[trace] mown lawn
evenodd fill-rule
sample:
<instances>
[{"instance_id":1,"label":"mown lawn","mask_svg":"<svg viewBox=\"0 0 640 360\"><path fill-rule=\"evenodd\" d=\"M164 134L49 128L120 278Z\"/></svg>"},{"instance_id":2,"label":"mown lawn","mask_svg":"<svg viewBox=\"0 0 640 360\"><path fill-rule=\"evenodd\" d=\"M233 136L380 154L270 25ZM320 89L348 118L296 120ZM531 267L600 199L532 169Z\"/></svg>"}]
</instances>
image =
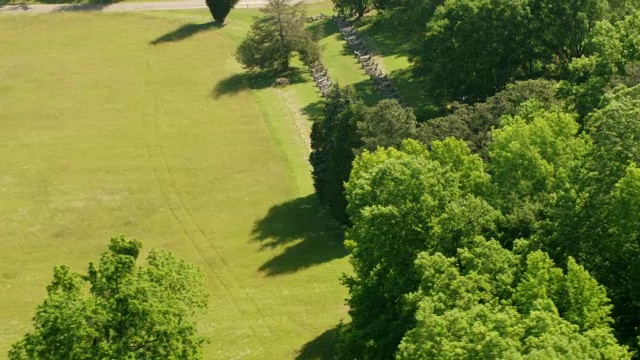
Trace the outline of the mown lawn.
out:
<instances>
[{"instance_id":1,"label":"mown lawn","mask_svg":"<svg viewBox=\"0 0 640 360\"><path fill-rule=\"evenodd\" d=\"M327 358L330 354L334 326L347 316L343 300L347 295L338 278L349 269L339 230L320 211L312 192L307 146L309 123L304 113L319 106L319 98L311 82L302 82L285 89L272 88L269 81L244 75L232 54L257 11L235 10L223 28L209 27L207 10L119 14L72 13L0 17L0 189L0 354L5 354L13 342L30 329L30 319L44 296L54 265L67 264L77 271L85 271L88 261L97 260L111 236L125 234L143 241L145 249L164 248L203 267L208 275L211 298L209 313L201 317L202 331L212 340L206 346L205 359L250 359ZM312 7L309 13L327 8L326 3Z\"/></svg>"}]
</instances>

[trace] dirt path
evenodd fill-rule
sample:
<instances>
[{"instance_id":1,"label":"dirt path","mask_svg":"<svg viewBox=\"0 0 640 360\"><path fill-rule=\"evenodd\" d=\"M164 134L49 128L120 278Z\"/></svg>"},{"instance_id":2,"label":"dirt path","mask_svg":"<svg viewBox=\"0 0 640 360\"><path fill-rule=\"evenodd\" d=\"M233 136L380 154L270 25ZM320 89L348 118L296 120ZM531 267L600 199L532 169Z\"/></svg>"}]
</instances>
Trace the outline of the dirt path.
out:
<instances>
[{"instance_id":1,"label":"dirt path","mask_svg":"<svg viewBox=\"0 0 640 360\"><path fill-rule=\"evenodd\" d=\"M13 13L17 14L26 13L44 13L57 12L80 11L128 12L133 11L164 10L196 9L201 8L206 8L205 0L182 0L178 1L146 2L134 3L136 2L129 2L106 4L41 4L35 5L31 4L17 5L6 5L0 6L0 13ZM269 0L240 0L235 9L250 8L256 8L265 6ZM301 0L305 2L312 2L315 0Z\"/></svg>"}]
</instances>

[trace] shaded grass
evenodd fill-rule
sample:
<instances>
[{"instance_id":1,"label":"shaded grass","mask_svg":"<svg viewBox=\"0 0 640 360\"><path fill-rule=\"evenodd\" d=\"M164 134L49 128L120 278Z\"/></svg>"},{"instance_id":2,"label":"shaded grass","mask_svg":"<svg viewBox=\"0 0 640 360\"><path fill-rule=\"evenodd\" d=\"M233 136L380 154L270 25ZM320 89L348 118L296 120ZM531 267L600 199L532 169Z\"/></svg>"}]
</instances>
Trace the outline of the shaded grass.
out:
<instances>
[{"instance_id":1,"label":"shaded grass","mask_svg":"<svg viewBox=\"0 0 640 360\"><path fill-rule=\"evenodd\" d=\"M337 339L338 333L338 327L326 331L313 340L304 345L304 346L297 355L296 360L328 360L335 359L337 354L336 353L334 345Z\"/></svg>"},{"instance_id":2,"label":"shaded grass","mask_svg":"<svg viewBox=\"0 0 640 360\"><path fill-rule=\"evenodd\" d=\"M227 79L243 75L232 54L257 11L233 11L226 26L215 31L195 31L180 39L155 46L149 43L188 25L205 23L211 17L206 10L121 14L72 13L2 17L0 24L0 94L0 154L0 238L3 242L0 265L0 353L5 354L11 344L30 329L30 318L43 298L55 264L66 264L80 272L104 250L110 236L124 234L142 240L145 251L161 247L205 268L211 298L210 311L199 319L202 333L212 340L205 348L205 359L292 359L302 348L347 315L342 303L346 292L337 279L348 267L338 233L323 230L328 220L316 212L304 138L310 123L297 112L321 100L310 82L300 82L280 90L269 86L248 89L241 86L215 99L210 90ZM283 234L277 227L291 225L291 231ZM100 37L88 29L100 29Z\"/></svg>"},{"instance_id":3,"label":"shaded grass","mask_svg":"<svg viewBox=\"0 0 640 360\"><path fill-rule=\"evenodd\" d=\"M271 276L295 272L308 267L347 256L347 252L342 244L343 238L343 229L331 219L329 215L324 213L317 200L315 195L309 195L277 205L271 208L265 217L256 222L253 231L255 241L259 241L263 249L281 247L285 246L284 252L260 266L260 270Z\"/></svg>"},{"instance_id":4,"label":"shaded grass","mask_svg":"<svg viewBox=\"0 0 640 360\"><path fill-rule=\"evenodd\" d=\"M288 79L291 84L297 84L311 81L310 77L305 75L303 70L299 68L291 68L288 72L277 75L271 73L252 71L243 72L234 74L218 82L213 89L211 94L216 99L225 95L232 95L244 90L257 90L275 86L275 80L280 77L284 77Z\"/></svg>"},{"instance_id":5,"label":"shaded grass","mask_svg":"<svg viewBox=\"0 0 640 360\"><path fill-rule=\"evenodd\" d=\"M180 25L179 27L157 38L149 43L153 45L157 45L163 43L174 42L181 41L201 32L222 27L224 25L214 21L209 22L197 24L192 23Z\"/></svg>"}]
</instances>

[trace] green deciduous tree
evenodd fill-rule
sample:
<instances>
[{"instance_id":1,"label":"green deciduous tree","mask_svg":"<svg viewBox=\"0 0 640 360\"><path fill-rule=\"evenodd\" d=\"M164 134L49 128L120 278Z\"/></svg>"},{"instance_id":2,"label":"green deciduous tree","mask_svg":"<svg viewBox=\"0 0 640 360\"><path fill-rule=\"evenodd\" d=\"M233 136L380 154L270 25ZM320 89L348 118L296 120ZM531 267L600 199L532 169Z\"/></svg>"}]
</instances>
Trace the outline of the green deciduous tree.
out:
<instances>
[{"instance_id":1,"label":"green deciduous tree","mask_svg":"<svg viewBox=\"0 0 640 360\"><path fill-rule=\"evenodd\" d=\"M586 118L585 131L593 141L593 145L585 155L579 171L575 171L572 181L574 190L552 209L550 227L541 238L551 253L576 256L600 282L606 287L614 305L613 313L619 338L626 343L634 343L638 335L637 325L640 320L640 291L636 285L640 280L640 267L637 260L640 255L640 224L636 210L640 205L640 195L637 191L640 179L636 165L640 163L640 121L640 86L617 91L605 97L602 109L595 111Z\"/></svg>"},{"instance_id":2,"label":"green deciduous tree","mask_svg":"<svg viewBox=\"0 0 640 360\"><path fill-rule=\"evenodd\" d=\"M412 265L420 252L441 253L446 257L455 256L457 249L466 246L477 236L496 238L509 249L519 237L532 237L547 219L548 209L568 186L569 173L588 150L588 141L578 134L578 126L573 116L557 110L546 110L534 100L521 105L514 117L504 117L501 129L495 130L488 148L486 165L478 155L474 155L463 141L450 138L431 142L429 150L414 141L405 141L398 151L393 148L379 149L372 153L366 151L355 160L350 178L345 187L348 201L348 212L353 223L346 235L355 275L344 278L350 294L348 301L352 322L344 328L341 337L341 351L349 358L387 358L393 355L404 333L414 325L412 302L405 301L406 295L417 290L420 279Z\"/></svg>"},{"instance_id":3,"label":"green deciduous tree","mask_svg":"<svg viewBox=\"0 0 640 360\"><path fill-rule=\"evenodd\" d=\"M280 73L287 71L292 55L296 52L306 64L310 64L319 59L320 53L319 48L311 34L304 29L305 21L304 5L300 3L290 5L288 0L269 0L268 5L260 10L263 15L255 20L248 35L239 46L236 51L236 59L247 69L258 69Z\"/></svg>"},{"instance_id":4,"label":"green deciduous tree","mask_svg":"<svg viewBox=\"0 0 640 360\"><path fill-rule=\"evenodd\" d=\"M613 24L606 20L596 23L584 43L584 54L573 59L568 67L568 73L560 89L560 94L568 99L577 113L583 118L595 109L600 108L604 94L619 84L634 86L640 83L640 79L634 72L640 59L640 11L635 11Z\"/></svg>"},{"instance_id":5,"label":"green deciduous tree","mask_svg":"<svg viewBox=\"0 0 640 360\"><path fill-rule=\"evenodd\" d=\"M397 359L496 359L500 358L521 359L630 359L631 355L625 347L618 345L610 327L610 306L604 289L574 259L569 259L567 273L556 267L547 255L541 251L517 255L501 247L498 242L476 238L466 247L459 249L455 257L425 253L420 254L416 263L421 277L420 290L409 297L419 303L416 315L416 326L407 333L399 348Z\"/></svg>"},{"instance_id":6,"label":"green deciduous tree","mask_svg":"<svg viewBox=\"0 0 640 360\"><path fill-rule=\"evenodd\" d=\"M351 177L346 185L349 214L354 226L347 232L347 246L350 250L354 274L343 279L351 294L348 300L352 320L341 337L341 353L346 358L383 359L391 357L404 334L412 325L412 312L406 309L402 299L404 295L417 289L418 279L413 264L418 253L424 251L439 251L450 254L470 235L492 233L499 214L477 195L487 191L489 179L480 158L470 154L464 142L450 139L441 142L433 142L431 152L415 141L407 140L399 150L392 148L381 148L372 153L366 151L354 161Z\"/></svg>"},{"instance_id":7,"label":"green deciduous tree","mask_svg":"<svg viewBox=\"0 0 640 360\"><path fill-rule=\"evenodd\" d=\"M493 204L501 210L507 220L502 229L506 236L503 243L507 245L512 241L520 237L529 237L535 232L535 228L548 216L548 211L556 199L571 188L569 183L572 172L576 169L588 149L589 142L586 136L578 135L579 128L574 116L560 111L543 110L538 102L529 102L522 106L516 116L505 116L502 121L502 128L492 131L492 141L489 147L489 169L495 188Z\"/></svg>"},{"instance_id":8,"label":"green deciduous tree","mask_svg":"<svg viewBox=\"0 0 640 360\"><path fill-rule=\"evenodd\" d=\"M544 0L529 0L529 6L532 17L530 28L541 50L551 63L556 63L559 67L557 71L565 70L573 58L583 56L585 40L598 21L605 19L609 11L607 0L582 0L566 1Z\"/></svg>"},{"instance_id":9,"label":"green deciduous tree","mask_svg":"<svg viewBox=\"0 0 640 360\"><path fill-rule=\"evenodd\" d=\"M235 7L239 0L206 0L206 4L210 11L212 16L217 23L222 24L225 20L231 9Z\"/></svg>"},{"instance_id":10,"label":"green deciduous tree","mask_svg":"<svg viewBox=\"0 0 640 360\"><path fill-rule=\"evenodd\" d=\"M47 299L38 307L34 320L34 330L13 346L9 355L10 359L197 359L202 357L201 347L204 339L197 335L194 315L206 308L208 297L204 289L204 277L200 270L165 251L152 251L147 258L147 266L137 266L136 262L141 246L140 242L119 237L111 239L108 252L103 253L98 264L90 263L88 273L84 275L72 272L67 266L56 266L52 283L47 288Z\"/></svg>"},{"instance_id":11,"label":"green deciduous tree","mask_svg":"<svg viewBox=\"0 0 640 360\"><path fill-rule=\"evenodd\" d=\"M429 95L441 102L451 101L470 102L482 101L499 91L508 83L518 79L527 78L533 74L532 56L533 46L528 28L529 14L526 1L522 0L482 0L476 1L456 0L446 2L435 10L435 14L428 23L426 32L419 46L411 52L414 76L423 82Z\"/></svg>"}]
</instances>

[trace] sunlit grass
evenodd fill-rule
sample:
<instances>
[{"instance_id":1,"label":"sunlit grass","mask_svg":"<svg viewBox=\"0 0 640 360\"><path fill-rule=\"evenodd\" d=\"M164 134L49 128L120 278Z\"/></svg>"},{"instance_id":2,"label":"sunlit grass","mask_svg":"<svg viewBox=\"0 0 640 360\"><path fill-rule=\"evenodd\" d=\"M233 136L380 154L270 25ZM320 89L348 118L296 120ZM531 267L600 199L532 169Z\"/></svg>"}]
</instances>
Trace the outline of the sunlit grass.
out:
<instances>
[{"instance_id":1,"label":"sunlit grass","mask_svg":"<svg viewBox=\"0 0 640 360\"><path fill-rule=\"evenodd\" d=\"M0 289L0 354L5 354L13 342L30 329L30 319L44 295L54 265L67 264L81 272L105 250L109 236L125 234L143 241L145 249L164 248L203 267L209 276L210 311L200 319L203 333L209 337L205 359L276 359L320 357L331 350L326 334L347 314L343 303L346 293L338 278L348 267L338 230L322 215L313 196L309 165L306 161L309 123L302 110L321 100L309 81L281 89L247 84L232 54L257 11L234 10L224 28L205 26L210 18L206 10L125 14L57 14L0 17L0 187ZM309 11L328 8L321 4Z\"/></svg>"}]
</instances>

